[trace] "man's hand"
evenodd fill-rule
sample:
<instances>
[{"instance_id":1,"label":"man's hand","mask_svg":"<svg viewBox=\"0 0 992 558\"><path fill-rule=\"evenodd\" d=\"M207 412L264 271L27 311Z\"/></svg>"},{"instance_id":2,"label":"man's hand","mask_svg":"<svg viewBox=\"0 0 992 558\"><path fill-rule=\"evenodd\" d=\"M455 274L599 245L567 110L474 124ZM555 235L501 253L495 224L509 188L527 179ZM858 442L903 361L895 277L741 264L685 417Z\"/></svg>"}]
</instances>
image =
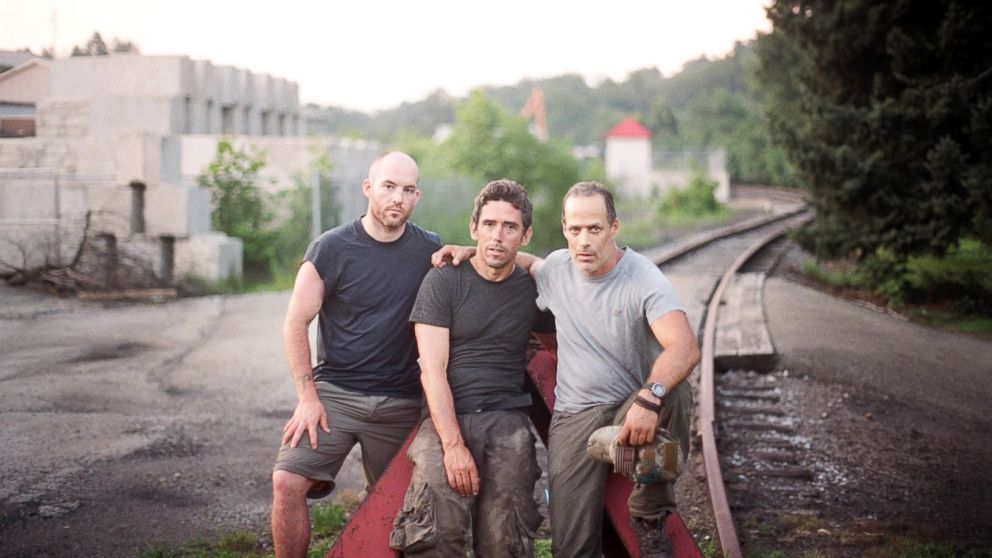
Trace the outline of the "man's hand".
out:
<instances>
[{"instance_id":1,"label":"man's hand","mask_svg":"<svg viewBox=\"0 0 992 558\"><path fill-rule=\"evenodd\" d=\"M444 267L449 261L452 265L456 266L474 256L476 252L476 247L472 246L445 245L432 254L431 259L432 265L437 268Z\"/></svg>"},{"instance_id":2,"label":"man's hand","mask_svg":"<svg viewBox=\"0 0 992 558\"><path fill-rule=\"evenodd\" d=\"M297 447L304 433L308 433L310 440L310 444L313 449L317 448L317 425L326 433L330 432L325 408L318 398L299 402L292 417L285 426L282 444L288 444L292 447Z\"/></svg>"},{"instance_id":3,"label":"man's hand","mask_svg":"<svg viewBox=\"0 0 992 558\"><path fill-rule=\"evenodd\" d=\"M622 446L642 446L648 444L653 440L658 421L658 417L657 413L636 405L631 405L626 414L623 426L618 437L618 444Z\"/></svg>"},{"instance_id":4,"label":"man's hand","mask_svg":"<svg viewBox=\"0 0 992 558\"><path fill-rule=\"evenodd\" d=\"M478 471L472 455L464 445L457 445L444 450L444 465L449 485L459 494L463 496L473 496L478 494L480 486Z\"/></svg>"}]
</instances>

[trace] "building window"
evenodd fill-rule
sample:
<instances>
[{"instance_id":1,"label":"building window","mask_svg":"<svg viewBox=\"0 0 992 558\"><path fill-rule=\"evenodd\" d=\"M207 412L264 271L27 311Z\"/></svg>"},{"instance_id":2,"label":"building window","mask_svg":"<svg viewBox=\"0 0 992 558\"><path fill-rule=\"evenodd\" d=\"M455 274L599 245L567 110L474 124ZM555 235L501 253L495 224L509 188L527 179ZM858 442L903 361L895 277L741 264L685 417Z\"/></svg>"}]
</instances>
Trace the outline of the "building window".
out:
<instances>
[{"instance_id":1,"label":"building window","mask_svg":"<svg viewBox=\"0 0 992 558\"><path fill-rule=\"evenodd\" d=\"M251 111L252 109L251 105L245 105L243 112L243 126L242 133L245 135L252 135Z\"/></svg>"},{"instance_id":2,"label":"building window","mask_svg":"<svg viewBox=\"0 0 992 558\"><path fill-rule=\"evenodd\" d=\"M184 98L184 117L183 134L193 134L193 120L194 120L192 104L192 99L189 95Z\"/></svg>"},{"instance_id":3,"label":"building window","mask_svg":"<svg viewBox=\"0 0 992 558\"><path fill-rule=\"evenodd\" d=\"M132 181L129 185L131 192L131 231L133 234L144 233L146 229L144 212L145 210L145 192L146 188L145 184L137 181Z\"/></svg>"},{"instance_id":4,"label":"building window","mask_svg":"<svg viewBox=\"0 0 992 558\"><path fill-rule=\"evenodd\" d=\"M214 103L212 99L208 99L206 102L205 111L205 124L204 129L206 134L210 134L213 133L213 125L212 127L213 117Z\"/></svg>"},{"instance_id":5,"label":"building window","mask_svg":"<svg viewBox=\"0 0 992 558\"><path fill-rule=\"evenodd\" d=\"M222 108L222 123L221 134L230 134L234 133L234 111L235 107L232 105L224 105Z\"/></svg>"},{"instance_id":6,"label":"building window","mask_svg":"<svg viewBox=\"0 0 992 558\"><path fill-rule=\"evenodd\" d=\"M287 136L286 125L286 117L285 113L279 113L278 118L278 134L281 136Z\"/></svg>"},{"instance_id":7,"label":"building window","mask_svg":"<svg viewBox=\"0 0 992 558\"><path fill-rule=\"evenodd\" d=\"M272 135L273 131L272 128L271 115L271 111L261 111L261 135Z\"/></svg>"}]
</instances>

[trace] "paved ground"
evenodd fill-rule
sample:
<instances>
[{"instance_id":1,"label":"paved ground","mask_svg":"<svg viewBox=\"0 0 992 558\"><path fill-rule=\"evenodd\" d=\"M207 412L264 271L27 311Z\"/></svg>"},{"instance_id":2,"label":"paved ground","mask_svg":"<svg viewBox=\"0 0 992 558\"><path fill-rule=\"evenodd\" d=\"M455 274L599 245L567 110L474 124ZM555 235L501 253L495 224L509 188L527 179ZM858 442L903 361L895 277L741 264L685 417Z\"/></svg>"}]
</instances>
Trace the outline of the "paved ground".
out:
<instances>
[{"instance_id":1,"label":"paved ground","mask_svg":"<svg viewBox=\"0 0 992 558\"><path fill-rule=\"evenodd\" d=\"M287 293L185 299L161 304L101 304L57 299L29 291L0 287L0 481L0 538L5 556L133 556L145 548L213 536L218 530L265 529L270 495L270 469L280 430L295 401L281 349L281 321L288 299ZM342 479L344 485L360 486L360 473L349 468Z\"/></svg>"}]
</instances>

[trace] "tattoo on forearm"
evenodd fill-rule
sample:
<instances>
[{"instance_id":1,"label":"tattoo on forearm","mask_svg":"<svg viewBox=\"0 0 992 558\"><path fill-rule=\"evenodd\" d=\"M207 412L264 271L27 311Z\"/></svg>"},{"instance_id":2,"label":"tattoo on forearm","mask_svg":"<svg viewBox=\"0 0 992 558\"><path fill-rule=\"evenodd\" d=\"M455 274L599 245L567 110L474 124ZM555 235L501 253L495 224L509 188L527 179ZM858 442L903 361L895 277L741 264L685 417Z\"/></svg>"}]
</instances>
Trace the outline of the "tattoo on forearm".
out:
<instances>
[{"instance_id":1,"label":"tattoo on forearm","mask_svg":"<svg viewBox=\"0 0 992 558\"><path fill-rule=\"evenodd\" d=\"M309 383L313 382L312 372L307 372L302 374L297 378L301 388L304 388Z\"/></svg>"}]
</instances>

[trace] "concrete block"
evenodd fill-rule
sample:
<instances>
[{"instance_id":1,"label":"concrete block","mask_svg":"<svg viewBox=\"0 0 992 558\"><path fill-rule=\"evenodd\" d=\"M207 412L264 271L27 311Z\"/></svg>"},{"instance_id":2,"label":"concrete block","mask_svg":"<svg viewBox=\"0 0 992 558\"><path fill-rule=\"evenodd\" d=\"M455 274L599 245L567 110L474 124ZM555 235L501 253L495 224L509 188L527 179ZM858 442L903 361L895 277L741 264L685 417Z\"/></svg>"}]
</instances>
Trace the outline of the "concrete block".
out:
<instances>
[{"instance_id":1,"label":"concrete block","mask_svg":"<svg viewBox=\"0 0 992 558\"><path fill-rule=\"evenodd\" d=\"M176 241L175 268L177 277L194 276L210 281L217 281L226 279L230 277L240 277L243 269L242 250L242 243L240 239L227 236L223 233L213 232L204 234L198 234Z\"/></svg>"}]
</instances>

